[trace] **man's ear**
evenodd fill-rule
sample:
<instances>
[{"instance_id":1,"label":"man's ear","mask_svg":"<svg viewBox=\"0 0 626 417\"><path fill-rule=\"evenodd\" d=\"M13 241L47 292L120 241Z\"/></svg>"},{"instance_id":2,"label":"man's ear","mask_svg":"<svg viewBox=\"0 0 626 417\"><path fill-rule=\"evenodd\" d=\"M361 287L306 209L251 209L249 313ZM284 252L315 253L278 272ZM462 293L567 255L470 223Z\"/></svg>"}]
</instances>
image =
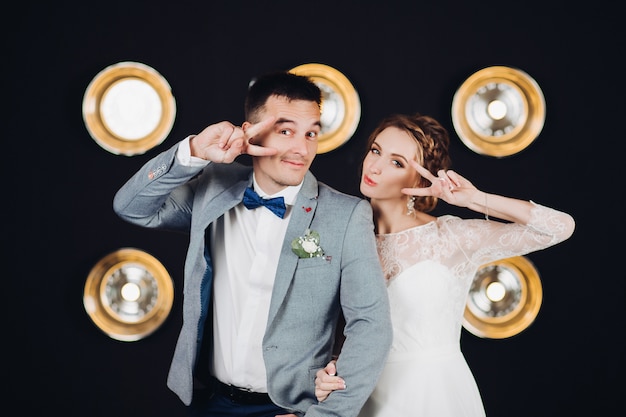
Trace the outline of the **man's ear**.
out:
<instances>
[{"instance_id":1,"label":"man's ear","mask_svg":"<svg viewBox=\"0 0 626 417\"><path fill-rule=\"evenodd\" d=\"M246 121L242 123L241 127L244 132L244 133L254 124L248 121ZM254 140L249 140L249 143L254 145L258 144L253 141Z\"/></svg>"}]
</instances>

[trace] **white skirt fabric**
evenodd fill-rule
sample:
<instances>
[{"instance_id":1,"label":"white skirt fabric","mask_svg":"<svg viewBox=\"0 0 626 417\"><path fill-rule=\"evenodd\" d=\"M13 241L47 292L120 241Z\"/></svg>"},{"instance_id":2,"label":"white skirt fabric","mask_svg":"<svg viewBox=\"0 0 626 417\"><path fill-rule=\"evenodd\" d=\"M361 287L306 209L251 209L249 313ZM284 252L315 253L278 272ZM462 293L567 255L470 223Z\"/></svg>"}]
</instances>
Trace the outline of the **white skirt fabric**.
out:
<instances>
[{"instance_id":1,"label":"white skirt fabric","mask_svg":"<svg viewBox=\"0 0 626 417\"><path fill-rule=\"evenodd\" d=\"M360 412L358 417L485 417L484 407L474 378L461 352L457 351L437 352L410 356L407 352L402 356L390 357L376 388Z\"/></svg>"}]
</instances>

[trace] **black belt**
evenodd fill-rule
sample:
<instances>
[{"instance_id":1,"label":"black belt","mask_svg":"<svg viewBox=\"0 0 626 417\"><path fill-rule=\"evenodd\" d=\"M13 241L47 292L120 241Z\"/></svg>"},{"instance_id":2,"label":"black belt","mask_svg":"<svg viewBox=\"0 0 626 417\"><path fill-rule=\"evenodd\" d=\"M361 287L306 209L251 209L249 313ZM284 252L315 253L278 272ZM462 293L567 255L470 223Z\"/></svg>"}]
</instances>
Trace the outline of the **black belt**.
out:
<instances>
[{"instance_id":1,"label":"black belt","mask_svg":"<svg viewBox=\"0 0 626 417\"><path fill-rule=\"evenodd\" d=\"M234 403L249 405L256 405L271 404L272 401L267 393L260 393L251 391L231 385L226 384L213 377L213 385L216 392L230 399Z\"/></svg>"}]
</instances>

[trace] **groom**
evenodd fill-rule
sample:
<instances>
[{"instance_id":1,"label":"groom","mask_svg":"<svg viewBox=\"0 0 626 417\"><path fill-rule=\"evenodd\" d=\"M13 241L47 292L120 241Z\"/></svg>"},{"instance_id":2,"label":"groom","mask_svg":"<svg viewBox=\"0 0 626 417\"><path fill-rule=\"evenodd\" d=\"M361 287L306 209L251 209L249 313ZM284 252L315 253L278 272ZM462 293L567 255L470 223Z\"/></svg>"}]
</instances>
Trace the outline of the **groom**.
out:
<instances>
[{"instance_id":1,"label":"groom","mask_svg":"<svg viewBox=\"0 0 626 417\"><path fill-rule=\"evenodd\" d=\"M244 105L246 121L240 127L227 122L216 123L187 138L146 163L117 193L114 199L114 211L126 221L145 227L184 232L190 234L184 277L183 324L169 371L168 384L195 416L291 415L355 417L375 386L391 344L391 326L387 296L374 238L371 207L367 201L341 193L317 181L309 169L315 157L321 128L321 91L309 78L285 72L262 75L251 85ZM321 404L314 396L316 371L330 361L340 315L345 317L345 339L337 366L351 390L338 391ZM241 154L251 155L252 167L234 161Z\"/></svg>"}]
</instances>

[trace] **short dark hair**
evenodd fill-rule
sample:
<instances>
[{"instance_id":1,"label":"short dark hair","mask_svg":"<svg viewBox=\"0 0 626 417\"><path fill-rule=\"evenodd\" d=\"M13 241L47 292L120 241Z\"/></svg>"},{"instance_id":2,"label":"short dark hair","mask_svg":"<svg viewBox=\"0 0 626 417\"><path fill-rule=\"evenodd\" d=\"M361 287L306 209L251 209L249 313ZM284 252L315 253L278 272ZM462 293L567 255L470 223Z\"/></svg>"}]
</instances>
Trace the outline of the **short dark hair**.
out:
<instances>
[{"instance_id":1,"label":"short dark hair","mask_svg":"<svg viewBox=\"0 0 626 417\"><path fill-rule=\"evenodd\" d=\"M286 97L289 100L302 100L315 102L321 107L322 95L320 88L308 77L284 71L278 71L265 74L255 78L251 81L246 98L244 108L246 121L257 122L260 120L254 120L265 104L268 98L272 96Z\"/></svg>"}]
</instances>

